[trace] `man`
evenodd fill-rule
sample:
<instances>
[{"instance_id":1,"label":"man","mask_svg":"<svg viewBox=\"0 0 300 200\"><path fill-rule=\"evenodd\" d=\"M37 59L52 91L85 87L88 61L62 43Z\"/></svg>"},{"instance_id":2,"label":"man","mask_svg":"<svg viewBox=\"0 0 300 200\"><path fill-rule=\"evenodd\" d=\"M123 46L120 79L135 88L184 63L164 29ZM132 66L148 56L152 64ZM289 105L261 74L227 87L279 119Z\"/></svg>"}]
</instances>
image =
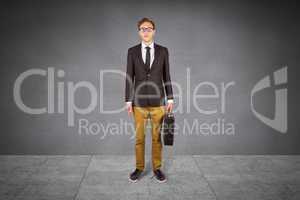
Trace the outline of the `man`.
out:
<instances>
[{"instance_id":1,"label":"man","mask_svg":"<svg viewBox=\"0 0 300 200\"><path fill-rule=\"evenodd\" d=\"M136 138L135 144L136 164L136 169L130 174L129 179L130 181L135 182L140 178L145 166L145 127L147 122L147 118L150 117L152 129L152 166L153 172L158 182L165 182L166 178L161 169L162 157L162 145L160 132L164 114L167 112L171 112L173 108L173 95L169 69L169 58L168 49L154 42L155 28L155 24L150 18L143 18L138 23L138 27L139 35L142 42L128 49L127 60L127 65L125 91L125 98L128 114L134 113ZM165 101L167 97L167 106Z\"/></svg>"}]
</instances>

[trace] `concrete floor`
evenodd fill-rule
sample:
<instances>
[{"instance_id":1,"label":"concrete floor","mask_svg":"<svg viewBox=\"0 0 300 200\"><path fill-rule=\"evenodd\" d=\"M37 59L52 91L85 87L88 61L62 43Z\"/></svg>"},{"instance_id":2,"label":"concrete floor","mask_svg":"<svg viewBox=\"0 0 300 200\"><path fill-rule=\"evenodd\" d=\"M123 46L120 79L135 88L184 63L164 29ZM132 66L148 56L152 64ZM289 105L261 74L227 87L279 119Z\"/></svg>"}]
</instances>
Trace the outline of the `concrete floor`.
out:
<instances>
[{"instance_id":1,"label":"concrete floor","mask_svg":"<svg viewBox=\"0 0 300 200\"><path fill-rule=\"evenodd\" d=\"M225 199L254 200L267 199L271 200L284 199L300 200L300 156L220 156L200 155L188 156L177 155L172 159L165 156L164 163L164 170L168 178L167 183L157 183L152 176L150 156L146 156L147 164L144 176L138 183L130 183L127 176L134 168L134 156L117 156L85 155L83 156L0 156L0 200L12 199L41 200L45 199L62 200L72 199L77 200L95 199L99 200L120 199L186 199L221 200Z\"/></svg>"}]
</instances>

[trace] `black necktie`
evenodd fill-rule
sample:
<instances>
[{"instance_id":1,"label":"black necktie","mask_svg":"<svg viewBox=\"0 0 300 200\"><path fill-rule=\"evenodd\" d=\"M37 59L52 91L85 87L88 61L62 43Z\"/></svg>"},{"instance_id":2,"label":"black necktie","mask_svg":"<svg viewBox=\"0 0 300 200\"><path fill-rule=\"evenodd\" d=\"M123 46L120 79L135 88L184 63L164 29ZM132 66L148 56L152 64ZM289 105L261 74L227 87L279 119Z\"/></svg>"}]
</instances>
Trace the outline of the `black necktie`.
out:
<instances>
[{"instance_id":1,"label":"black necktie","mask_svg":"<svg viewBox=\"0 0 300 200\"><path fill-rule=\"evenodd\" d=\"M146 62L145 63L149 70L150 68L150 47L147 46L146 49Z\"/></svg>"}]
</instances>

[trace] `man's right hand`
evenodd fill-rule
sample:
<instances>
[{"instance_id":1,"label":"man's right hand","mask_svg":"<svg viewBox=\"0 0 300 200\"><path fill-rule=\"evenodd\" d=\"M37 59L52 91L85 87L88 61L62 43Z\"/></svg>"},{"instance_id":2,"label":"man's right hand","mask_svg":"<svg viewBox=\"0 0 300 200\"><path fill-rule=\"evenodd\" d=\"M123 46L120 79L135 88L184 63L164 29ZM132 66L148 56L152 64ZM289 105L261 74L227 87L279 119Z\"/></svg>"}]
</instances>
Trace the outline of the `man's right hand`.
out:
<instances>
[{"instance_id":1,"label":"man's right hand","mask_svg":"<svg viewBox=\"0 0 300 200\"><path fill-rule=\"evenodd\" d=\"M127 111L129 116L130 116L133 111L132 104L131 102L126 102Z\"/></svg>"}]
</instances>

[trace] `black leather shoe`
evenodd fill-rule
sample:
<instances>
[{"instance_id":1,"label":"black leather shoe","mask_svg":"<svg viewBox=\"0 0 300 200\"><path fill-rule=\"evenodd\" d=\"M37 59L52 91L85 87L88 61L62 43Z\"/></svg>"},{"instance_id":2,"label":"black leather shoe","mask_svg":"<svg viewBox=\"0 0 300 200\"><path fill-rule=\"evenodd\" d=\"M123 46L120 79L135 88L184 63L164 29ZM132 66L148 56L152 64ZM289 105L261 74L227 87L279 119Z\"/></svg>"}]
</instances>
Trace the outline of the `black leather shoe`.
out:
<instances>
[{"instance_id":1,"label":"black leather shoe","mask_svg":"<svg viewBox=\"0 0 300 200\"><path fill-rule=\"evenodd\" d=\"M158 169L154 171L153 170L156 180L160 183L166 182L166 178L163 172L159 169Z\"/></svg>"},{"instance_id":2,"label":"black leather shoe","mask_svg":"<svg viewBox=\"0 0 300 200\"><path fill-rule=\"evenodd\" d=\"M137 182L142 172L142 170L136 169L134 170L136 171L134 171L130 174L129 179L131 182Z\"/></svg>"}]
</instances>

